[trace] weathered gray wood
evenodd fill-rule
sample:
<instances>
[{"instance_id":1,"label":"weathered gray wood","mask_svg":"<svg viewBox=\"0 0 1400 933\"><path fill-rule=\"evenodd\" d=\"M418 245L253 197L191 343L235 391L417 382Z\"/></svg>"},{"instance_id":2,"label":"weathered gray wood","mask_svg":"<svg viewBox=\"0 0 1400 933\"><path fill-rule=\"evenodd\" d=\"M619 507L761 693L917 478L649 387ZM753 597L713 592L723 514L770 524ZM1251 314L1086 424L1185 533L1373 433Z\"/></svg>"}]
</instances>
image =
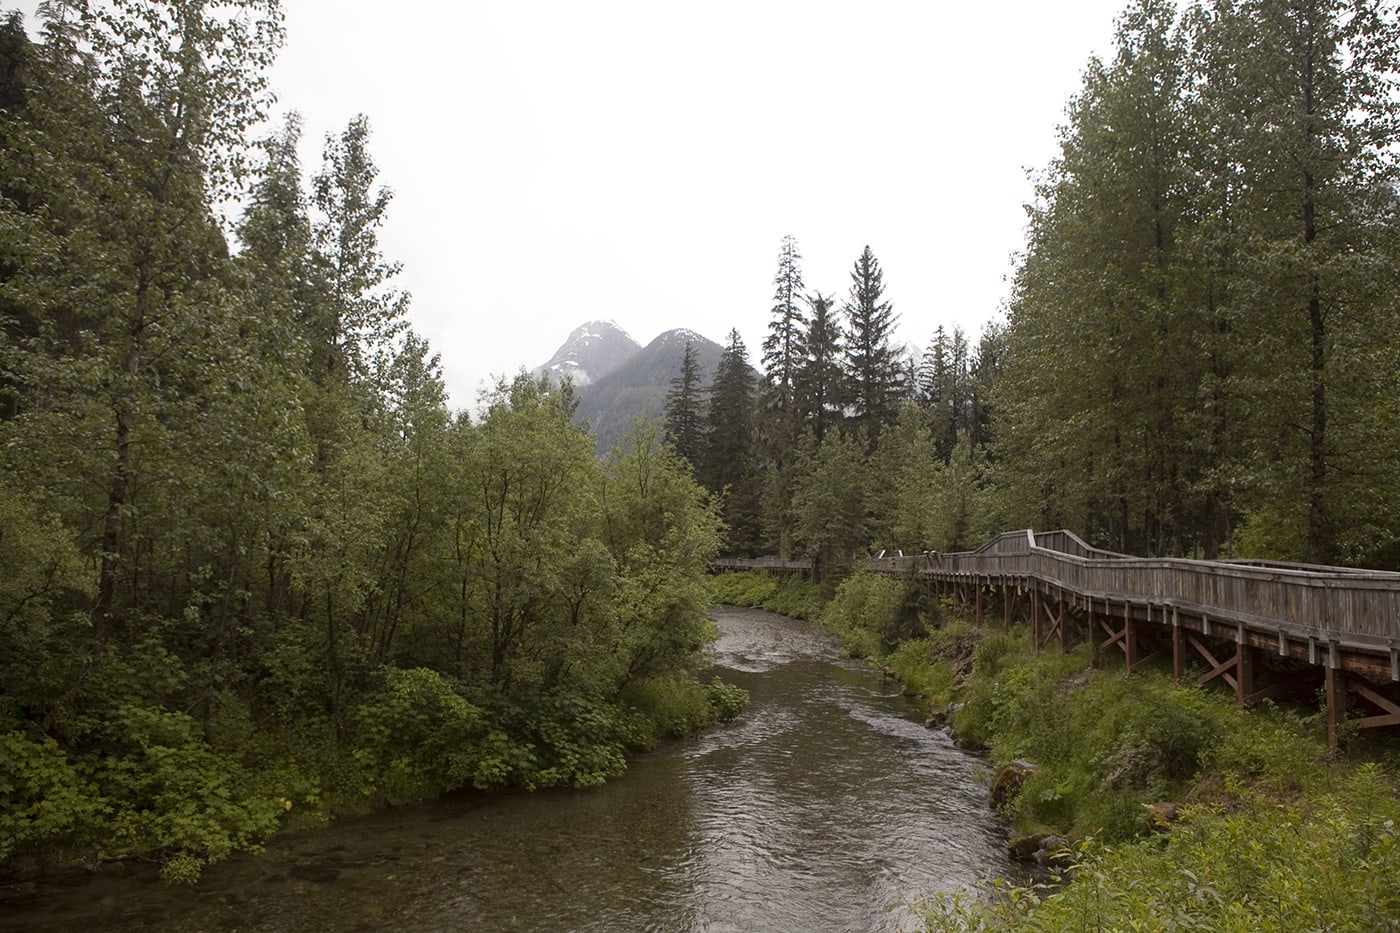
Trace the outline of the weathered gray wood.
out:
<instances>
[{"instance_id":1,"label":"weathered gray wood","mask_svg":"<svg viewBox=\"0 0 1400 933\"><path fill-rule=\"evenodd\" d=\"M760 558L719 558L712 562L713 569L720 571L737 571L755 569L788 572L811 572L814 563L810 558L806 559L786 560L774 557L762 557Z\"/></svg>"},{"instance_id":2,"label":"weathered gray wood","mask_svg":"<svg viewBox=\"0 0 1400 933\"><path fill-rule=\"evenodd\" d=\"M973 552L935 553L871 562L869 569L890 572L918 572L935 578L958 579L970 576L995 581L1028 578L1085 599L1160 605L1173 611L1244 630L1267 633L1284 645L1288 639L1334 641L1344 649L1383 653L1389 658L1391 645L1400 637L1400 574L1384 572L1268 562L1204 561L1173 558L1136 558L1092 548L1068 531L1034 533L1028 530L1001 534Z\"/></svg>"}]
</instances>

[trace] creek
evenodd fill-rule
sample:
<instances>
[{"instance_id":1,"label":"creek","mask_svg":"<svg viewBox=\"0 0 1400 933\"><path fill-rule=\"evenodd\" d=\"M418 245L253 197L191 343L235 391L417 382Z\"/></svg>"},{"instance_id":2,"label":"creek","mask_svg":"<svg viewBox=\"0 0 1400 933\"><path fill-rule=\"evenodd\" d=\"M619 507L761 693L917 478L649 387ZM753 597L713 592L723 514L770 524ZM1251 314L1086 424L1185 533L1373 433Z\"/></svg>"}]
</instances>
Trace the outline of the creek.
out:
<instances>
[{"instance_id":1,"label":"creek","mask_svg":"<svg viewBox=\"0 0 1400 933\"><path fill-rule=\"evenodd\" d=\"M718 607L712 613L721 633L714 652L717 673L751 692L751 705L735 723L636 758L625 776L594 790L445 798L272 839L263 854L240 856L210 868L193 890L162 885L144 873L96 873L80 884L44 889L0 909L0 930L203 931L549 931L717 933L732 931L895 931L911 926L908 902L1013 871L1005 856L1006 829L986 807L985 763L954 747L944 732L925 729L913 704L861 663L845 660L812 625L757 610Z\"/></svg>"}]
</instances>

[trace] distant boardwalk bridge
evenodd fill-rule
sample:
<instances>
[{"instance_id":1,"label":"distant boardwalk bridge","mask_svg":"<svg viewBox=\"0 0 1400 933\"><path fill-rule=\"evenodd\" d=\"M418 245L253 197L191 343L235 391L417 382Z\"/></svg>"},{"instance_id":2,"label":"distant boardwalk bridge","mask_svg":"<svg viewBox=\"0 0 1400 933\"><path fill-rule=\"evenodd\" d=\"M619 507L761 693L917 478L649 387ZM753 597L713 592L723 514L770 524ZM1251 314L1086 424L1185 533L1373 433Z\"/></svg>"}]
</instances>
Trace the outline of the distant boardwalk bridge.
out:
<instances>
[{"instance_id":1,"label":"distant boardwalk bridge","mask_svg":"<svg viewBox=\"0 0 1400 933\"><path fill-rule=\"evenodd\" d=\"M1175 678L1185 677L1192 662L1197 684L1220 680L1232 687L1241 706L1277 696L1322 690L1326 700L1329 746L1336 748L1344 727L1363 729L1400 725L1400 573L1260 561L1209 561L1169 558L1138 558L1092 548L1068 530L1038 533L1027 530L1003 534L974 551L866 560L867 571L917 576L936 591L969 607L979 623L994 612L1008 628L1015 621L1029 622L1038 647L1091 640L1096 651L1122 655L1129 673L1152 661L1169 659ZM764 559L715 561L716 570L762 569L780 573L811 573L812 562ZM1359 716L1346 720L1347 700L1356 700Z\"/></svg>"}]
</instances>

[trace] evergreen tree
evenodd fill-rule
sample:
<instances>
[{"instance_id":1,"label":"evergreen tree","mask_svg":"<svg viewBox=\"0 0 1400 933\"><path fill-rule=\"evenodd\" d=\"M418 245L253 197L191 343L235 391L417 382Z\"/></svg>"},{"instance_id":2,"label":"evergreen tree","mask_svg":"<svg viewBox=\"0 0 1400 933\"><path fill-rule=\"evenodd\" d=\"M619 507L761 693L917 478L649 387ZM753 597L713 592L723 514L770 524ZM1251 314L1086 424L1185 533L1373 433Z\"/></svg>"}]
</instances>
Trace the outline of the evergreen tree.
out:
<instances>
[{"instance_id":1,"label":"evergreen tree","mask_svg":"<svg viewBox=\"0 0 1400 933\"><path fill-rule=\"evenodd\" d=\"M780 554L788 555L792 544L793 519L791 501L795 471L795 454L802 429L801 416L797 406L796 382L804 351L802 344L806 323L799 306L803 286L796 240L789 235L782 240L769 332L764 339L762 360L765 376L760 400L761 408L756 425L759 470L764 476L761 498L764 535L770 548Z\"/></svg>"},{"instance_id":2,"label":"evergreen tree","mask_svg":"<svg viewBox=\"0 0 1400 933\"><path fill-rule=\"evenodd\" d=\"M845 394L843 379L841 330L832 299L819 293L806 298L810 311L807 328L803 341L804 354L795 377L795 390L798 409L802 421L813 434L819 446L830 429L837 425L841 416L840 405Z\"/></svg>"},{"instance_id":3,"label":"evergreen tree","mask_svg":"<svg viewBox=\"0 0 1400 933\"><path fill-rule=\"evenodd\" d=\"M709 392L704 437L704 451L700 473L704 485L713 492L723 494L722 518L728 530L726 541L728 554L756 554L759 546L759 491L756 471L754 415L757 403L754 371L749 362L746 348L737 330L731 330L727 344L718 363Z\"/></svg>"},{"instance_id":4,"label":"evergreen tree","mask_svg":"<svg viewBox=\"0 0 1400 933\"><path fill-rule=\"evenodd\" d=\"M703 414L701 410L699 365L693 345L688 339L685 344L680 373L672 380L665 407L666 436L678 455L694 467L701 462L704 447Z\"/></svg>"},{"instance_id":5,"label":"evergreen tree","mask_svg":"<svg viewBox=\"0 0 1400 933\"><path fill-rule=\"evenodd\" d=\"M955 327L950 336L941 325L936 330L919 368L918 383L940 459L947 461L960 433L968 428L972 419L972 372L974 365L966 336L961 329Z\"/></svg>"},{"instance_id":6,"label":"evergreen tree","mask_svg":"<svg viewBox=\"0 0 1400 933\"><path fill-rule=\"evenodd\" d=\"M817 560L816 577L829 587L850 573L855 555L867 546L869 538L866 511L866 475L861 452L855 440L837 435L818 448L815 444L807 444L797 475L793 497L794 539L799 551Z\"/></svg>"},{"instance_id":7,"label":"evergreen tree","mask_svg":"<svg viewBox=\"0 0 1400 933\"><path fill-rule=\"evenodd\" d=\"M902 389L902 365L897 353L890 343L897 320L891 304L884 300L883 273L868 244L855 262L851 275L851 288L844 309L848 322L845 338L845 366L852 426L870 452L877 445L882 426L893 421Z\"/></svg>"},{"instance_id":8,"label":"evergreen tree","mask_svg":"<svg viewBox=\"0 0 1400 933\"><path fill-rule=\"evenodd\" d=\"M768 332L762 344L762 362L767 382L768 404L783 416L790 417L794 409L795 380L803 355L802 341L805 323L799 304L802 296L803 283L796 239L790 235L784 237L781 245L778 270L774 278L775 290Z\"/></svg>"}]
</instances>

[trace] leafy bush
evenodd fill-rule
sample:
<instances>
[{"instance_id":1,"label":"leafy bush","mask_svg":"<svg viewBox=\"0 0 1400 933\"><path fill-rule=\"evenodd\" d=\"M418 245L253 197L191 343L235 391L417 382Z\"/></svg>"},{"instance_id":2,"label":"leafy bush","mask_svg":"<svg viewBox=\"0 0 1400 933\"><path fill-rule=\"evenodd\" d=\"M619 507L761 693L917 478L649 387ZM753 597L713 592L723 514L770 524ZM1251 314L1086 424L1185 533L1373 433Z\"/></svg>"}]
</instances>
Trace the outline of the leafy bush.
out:
<instances>
[{"instance_id":1,"label":"leafy bush","mask_svg":"<svg viewBox=\"0 0 1400 933\"><path fill-rule=\"evenodd\" d=\"M717 721L710 688L692 678L679 675L645 679L630 686L624 697L625 701L633 706L649 725L649 739L662 736L679 737L693 734L713 724Z\"/></svg>"},{"instance_id":2,"label":"leafy bush","mask_svg":"<svg viewBox=\"0 0 1400 933\"><path fill-rule=\"evenodd\" d=\"M712 578L711 585L712 597L716 603L746 607L761 607L777 592L779 581L775 576L764 571L754 570L750 571L719 574Z\"/></svg>"},{"instance_id":3,"label":"leafy bush","mask_svg":"<svg viewBox=\"0 0 1400 933\"><path fill-rule=\"evenodd\" d=\"M873 574L857 574L843 581L819 618L822 626L840 639L844 651L853 657L879 658L898 644L897 633L900 629L901 611L904 605L904 589L900 582L885 575Z\"/></svg>"},{"instance_id":4,"label":"leafy bush","mask_svg":"<svg viewBox=\"0 0 1400 933\"><path fill-rule=\"evenodd\" d=\"M776 576L760 569L742 572L721 574L712 578L711 593L714 601L721 604L764 609L794 618L815 620L819 617L824 601L819 587L797 576Z\"/></svg>"},{"instance_id":5,"label":"leafy bush","mask_svg":"<svg viewBox=\"0 0 1400 933\"><path fill-rule=\"evenodd\" d=\"M738 717L747 706L750 698L749 692L735 685L726 683L716 675L708 686L708 697L710 706L715 719L721 722L728 722Z\"/></svg>"},{"instance_id":6,"label":"leafy bush","mask_svg":"<svg viewBox=\"0 0 1400 933\"><path fill-rule=\"evenodd\" d=\"M530 790L552 786L593 787L625 771L627 749L645 747L654 734L645 715L639 715L616 704L574 692L538 693L499 703L491 712L498 727L487 736L472 783L482 789L509 783ZM702 705L704 701L703 688L696 684Z\"/></svg>"},{"instance_id":7,"label":"leafy bush","mask_svg":"<svg viewBox=\"0 0 1400 933\"><path fill-rule=\"evenodd\" d=\"M820 587L796 576L790 576L782 579L774 593L763 604L763 608L792 618L814 621L819 619L825 603Z\"/></svg>"},{"instance_id":8,"label":"leafy bush","mask_svg":"<svg viewBox=\"0 0 1400 933\"><path fill-rule=\"evenodd\" d=\"M285 808L283 800L259 789L236 759L216 753L199 737L196 723L185 714L129 703L116 710L106 726L110 753L82 764L102 793L102 810L108 815L100 836L101 856L118 858L150 852L163 853L167 862L176 864L167 880L189 882L197 879L200 868L240 850L257 849L258 843L275 829Z\"/></svg>"},{"instance_id":9,"label":"leafy bush","mask_svg":"<svg viewBox=\"0 0 1400 933\"><path fill-rule=\"evenodd\" d=\"M478 743L482 732L483 718L481 710L464 699L441 674L421 667L407 670L388 669L382 691L368 697L355 713L356 737L354 758L364 771L366 793L376 793L389 801L401 801L454 789L474 780L477 775L481 755Z\"/></svg>"},{"instance_id":10,"label":"leafy bush","mask_svg":"<svg viewBox=\"0 0 1400 933\"><path fill-rule=\"evenodd\" d=\"M18 853L39 848L61 848L84 841L95 831L103 804L90 778L72 765L52 738L44 737L37 741L17 731L0 734L0 866Z\"/></svg>"}]
</instances>

